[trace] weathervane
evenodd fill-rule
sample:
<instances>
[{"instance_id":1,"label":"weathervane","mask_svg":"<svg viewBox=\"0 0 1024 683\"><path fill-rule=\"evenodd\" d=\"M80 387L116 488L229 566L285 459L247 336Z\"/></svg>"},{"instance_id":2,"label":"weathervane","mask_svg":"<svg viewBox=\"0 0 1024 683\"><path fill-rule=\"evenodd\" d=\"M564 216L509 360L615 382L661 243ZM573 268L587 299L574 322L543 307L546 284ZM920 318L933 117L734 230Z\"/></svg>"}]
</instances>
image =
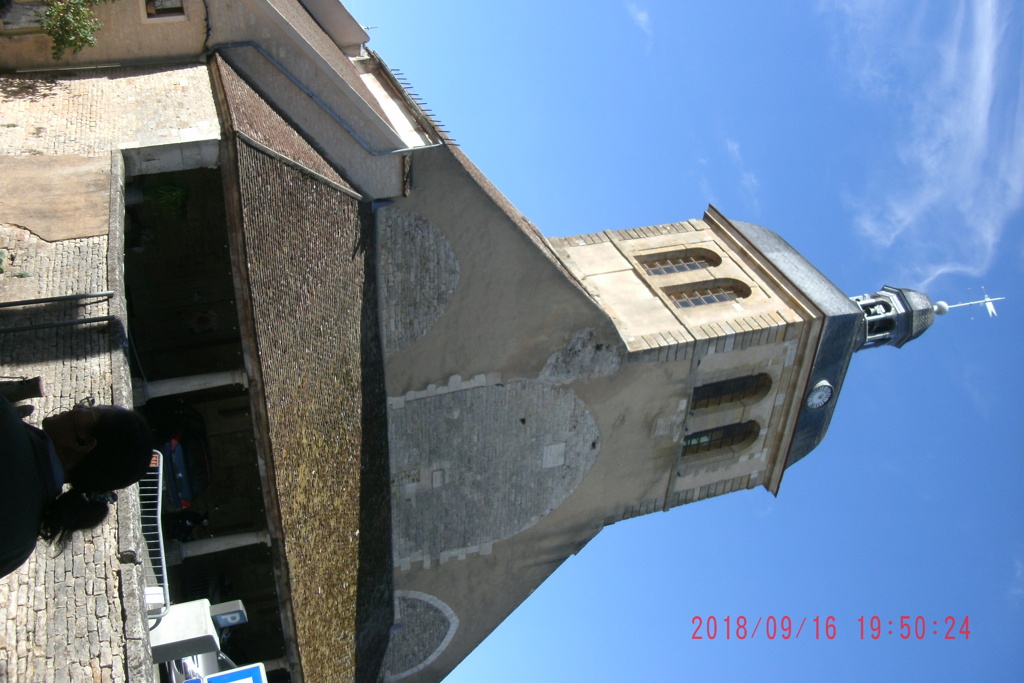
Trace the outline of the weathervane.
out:
<instances>
[{"instance_id":1,"label":"weathervane","mask_svg":"<svg viewBox=\"0 0 1024 683\"><path fill-rule=\"evenodd\" d=\"M953 308L977 305L983 305L988 313L989 317L996 317L997 313L993 303L997 301L1005 300L1005 297L991 298L982 286L983 293L985 294L984 299L949 305L943 301L939 301L934 305L933 309L936 315L943 315Z\"/></svg>"}]
</instances>

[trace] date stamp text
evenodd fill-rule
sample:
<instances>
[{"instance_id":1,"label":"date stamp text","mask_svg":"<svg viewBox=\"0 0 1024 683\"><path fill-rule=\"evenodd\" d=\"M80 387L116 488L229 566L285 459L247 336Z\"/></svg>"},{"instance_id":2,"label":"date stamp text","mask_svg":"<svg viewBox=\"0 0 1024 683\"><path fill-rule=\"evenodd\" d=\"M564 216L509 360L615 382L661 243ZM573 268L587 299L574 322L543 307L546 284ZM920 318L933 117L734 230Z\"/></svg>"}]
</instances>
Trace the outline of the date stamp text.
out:
<instances>
[{"instance_id":1,"label":"date stamp text","mask_svg":"<svg viewBox=\"0 0 1024 683\"><path fill-rule=\"evenodd\" d=\"M736 639L740 640L758 638L787 640L801 638L821 640L833 640L842 635L867 640L894 638L906 640L942 639L947 640L969 640L971 631L969 617L946 616L942 618L930 619L919 615L915 616L903 615L889 619L878 616L860 616L854 623L843 625L842 630L835 616L794 617L788 616L773 616L753 618L740 615L719 617L713 616L694 616L691 620L694 629L690 638L695 640Z\"/></svg>"}]
</instances>

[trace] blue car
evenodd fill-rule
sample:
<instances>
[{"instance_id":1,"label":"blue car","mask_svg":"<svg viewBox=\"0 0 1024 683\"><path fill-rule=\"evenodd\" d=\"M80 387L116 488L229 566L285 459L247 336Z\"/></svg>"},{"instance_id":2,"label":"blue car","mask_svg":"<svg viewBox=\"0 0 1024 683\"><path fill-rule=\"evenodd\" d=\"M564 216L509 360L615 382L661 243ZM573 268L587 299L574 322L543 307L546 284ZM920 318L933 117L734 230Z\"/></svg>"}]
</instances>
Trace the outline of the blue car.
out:
<instances>
[{"instance_id":1,"label":"blue car","mask_svg":"<svg viewBox=\"0 0 1024 683\"><path fill-rule=\"evenodd\" d=\"M155 440L164 458L164 480L163 485L165 513L188 510L209 485L211 469L207 445L205 421L200 413L177 397L153 399L144 408L145 415L153 429Z\"/></svg>"}]
</instances>

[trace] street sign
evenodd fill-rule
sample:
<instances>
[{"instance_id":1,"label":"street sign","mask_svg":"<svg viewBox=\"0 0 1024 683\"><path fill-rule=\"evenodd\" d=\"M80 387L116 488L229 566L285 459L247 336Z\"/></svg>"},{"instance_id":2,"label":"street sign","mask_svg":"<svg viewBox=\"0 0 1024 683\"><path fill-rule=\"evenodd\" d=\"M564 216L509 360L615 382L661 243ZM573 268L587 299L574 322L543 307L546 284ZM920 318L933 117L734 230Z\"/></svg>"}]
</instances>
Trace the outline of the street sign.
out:
<instances>
[{"instance_id":1,"label":"street sign","mask_svg":"<svg viewBox=\"0 0 1024 683\"><path fill-rule=\"evenodd\" d=\"M263 663L257 663L203 677L203 683L267 683L267 678L265 669Z\"/></svg>"}]
</instances>

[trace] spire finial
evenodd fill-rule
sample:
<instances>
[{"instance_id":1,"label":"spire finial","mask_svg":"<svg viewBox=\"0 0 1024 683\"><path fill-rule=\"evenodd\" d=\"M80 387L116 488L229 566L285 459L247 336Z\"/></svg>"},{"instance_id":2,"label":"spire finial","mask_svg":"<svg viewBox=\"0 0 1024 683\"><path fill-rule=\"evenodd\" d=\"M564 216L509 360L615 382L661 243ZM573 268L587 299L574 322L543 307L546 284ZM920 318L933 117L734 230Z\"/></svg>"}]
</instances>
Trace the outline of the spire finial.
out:
<instances>
[{"instance_id":1,"label":"spire finial","mask_svg":"<svg viewBox=\"0 0 1024 683\"><path fill-rule=\"evenodd\" d=\"M934 307L935 314L939 315L943 315L953 308L977 305L983 305L988 313L989 317L996 317L997 313L993 302L1005 300L1005 297L990 297L982 286L984 298L980 300L959 303L950 305L943 301L937 302Z\"/></svg>"}]
</instances>

